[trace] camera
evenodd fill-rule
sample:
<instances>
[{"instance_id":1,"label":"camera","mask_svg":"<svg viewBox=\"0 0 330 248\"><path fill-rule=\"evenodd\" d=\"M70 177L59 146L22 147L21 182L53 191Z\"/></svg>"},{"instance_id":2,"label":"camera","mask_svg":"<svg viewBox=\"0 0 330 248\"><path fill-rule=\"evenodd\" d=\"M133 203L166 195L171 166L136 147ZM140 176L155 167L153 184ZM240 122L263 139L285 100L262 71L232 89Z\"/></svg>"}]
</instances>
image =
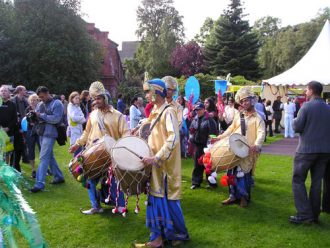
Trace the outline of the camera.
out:
<instances>
[{"instance_id":1,"label":"camera","mask_svg":"<svg viewBox=\"0 0 330 248\"><path fill-rule=\"evenodd\" d=\"M38 122L38 118L36 113L35 111L31 111L27 113L26 116L28 122L32 123L36 123Z\"/></svg>"}]
</instances>

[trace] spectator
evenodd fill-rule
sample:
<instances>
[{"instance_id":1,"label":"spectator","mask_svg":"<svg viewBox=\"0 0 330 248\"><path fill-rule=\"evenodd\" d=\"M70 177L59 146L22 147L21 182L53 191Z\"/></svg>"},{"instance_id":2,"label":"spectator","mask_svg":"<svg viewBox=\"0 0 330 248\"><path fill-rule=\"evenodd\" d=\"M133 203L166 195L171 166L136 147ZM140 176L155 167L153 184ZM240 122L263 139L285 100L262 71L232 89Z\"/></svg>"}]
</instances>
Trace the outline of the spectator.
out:
<instances>
[{"instance_id":1,"label":"spectator","mask_svg":"<svg viewBox=\"0 0 330 248\"><path fill-rule=\"evenodd\" d=\"M68 106L68 102L65 97L66 96L62 94L60 97L60 99L62 103L64 108L64 112L63 121L67 127L68 124L67 121L67 113L68 109L67 111Z\"/></svg>"},{"instance_id":2,"label":"spectator","mask_svg":"<svg viewBox=\"0 0 330 248\"><path fill-rule=\"evenodd\" d=\"M298 97L296 97L294 102L295 106L296 109L294 114L294 118L296 118L298 113L300 109L300 103Z\"/></svg>"},{"instance_id":3,"label":"spectator","mask_svg":"<svg viewBox=\"0 0 330 248\"><path fill-rule=\"evenodd\" d=\"M56 139L58 135L57 129L55 125L61 122L63 117L63 112L64 112L62 103L58 100L54 100L51 96L48 89L44 86L39 86L36 93L41 101L37 106L36 110L36 114L39 119L41 123L38 126L37 134L40 136L40 143L41 147L40 156L40 163L37 172L35 185L31 190L32 193L36 193L42 191L45 187L45 182L47 171L48 166L50 165L52 174L53 174L54 178L51 184L57 184L64 183L64 178L62 173L54 156L53 148Z\"/></svg>"},{"instance_id":4,"label":"spectator","mask_svg":"<svg viewBox=\"0 0 330 248\"><path fill-rule=\"evenodd\" d=\"M92 112L92 102L90 98L89 91L87 90L83 90L80 95L80 107L83 113L86 120L87 122L90 113ZM85 130L86 124L85 122L83 125L83 130Z\"/></svg>"},{"instance_id":5,"label":"spectator","mask_svg":"<svg viewBox=\"0 0 330 248\"><path fill-rule=\"evenodd\" d=\"M18 120L18 127L15 131L14 138L14 145L15 149L14 156L14 161L16 168L20 168L19 164L22 157L23 162L25 163L29 163L27 156L27 148L25 144L24 139L26 139L25 134L21 129L21 125L20 125L26 113L26 109L29 105L26 99L26 89L24 86L20 85L15 88L14 94L16 95L11 99L14 103L15 103L17 112Z\"/></svg>"},{"instance_id":6,"label":"spectator","mask_svg":"<svg viewBox=\"0 0 330 248\"><path fill-rule=\"evenodd\" d=\"M70 94L69 99L67 120L68 124L68 132L70 139L70 146L71 146L75 144L77 139L82 135L83 131L83 125L86 121L86 120L82 111L80 107L80 102L79 93L75 91ZM79 149L73 153L75 157L81 150L82 149Z\"/></svg>"},{"instance_id":7,"label":"spectator","mask_svg":"<svg viewBox=\"0 0 330 248\"><path fill-rule=\"evenodd\" d=\"M145 113L147 118L148 118L152 110L154 105L151 103L147 103L145 109Z\"/></svg>"},{"instance_id":8,"label":"spectator","mask_svg":"<svg viewBox=\"0 0 330 248\"><path fill-rule=\"evenodd\" d=\"M234 108L235 101L233 97L230 97L228 101L228 105L225 107L225 111L224 116L226 122L228 126L230 126L233 120L236 113L237 113L237 109L235 112L235 106Z\"/></svg>"},{"instance_id":9,"label":"spectator","mask_svg":"<svg viewBox=\"0 0 330 248\"><path fill-rule=\"evenodd\" d=\"M282 118L283 104L281 101L282 96L277 96L277 98L273 103L272 107L274 112L273 117L274 120L275 118L275 128L274 132L276 133L280 133L279 126L280 128L280 123Z\"/></svg>"},{"instance_id":10,"label":"spectator","mask_svg":"<svg viewBox=\"0 0 330 248\"><path fill-rule=\"evenodd\" d=\"M330 160L330 142L329 138L330 128L330 109L321 97L323 87L321 83L313 81L308 83L306 90L306 96L309 101L303 104L299 112L297 117L294 121L294 131L300 134L299 141L294 160L293 168L292 185L295 207L297 211L295 216L289 216L289 221L294 224L311 223L318 223L321 203L321 187L322 179L325 173L326 167ZM309 194L307 192L305 182L309 171L311 176L311 184Z\"/></svg>"},{"instance_id":11,"label":"spectator","mask_svg":"<svg viewBox=\"0 0 330 248\"><path fill-rule=\"evenodd\" d=\"M0 96L3 100L3 102L1 106L0 107L0 127L6 132L10 139L11 143L14 143L14 135L17 128L17 114L16 105L12 102L10 100L10 92L8 87L4 85L3 84L0 88ZM9 164L10 163L13 167L14 163L13 158L13 154L12 152L5 154L6 158L6 162ZM20 167L15 167L16 170L20 171Z\"/></svg>"},{"instance_id":12,"label":"spectator","mask_svg":"<svg viewBox=\"0 0 330 248\"><path fill-rule=\"evenodd\" d=\"M145 110L144 106L144 102L142 97L138 97L137 105L141 113L142 118L146 118Z\"/></svg>"},{"instance_id":13,"label":"spectator","mask_svg":"<svg viewBox=\"0 0 330 248\"><path fill-rule=\"evenodd\" d=\"M126 105L123 100L122 98L122 94L118 94L117 109L119 112L124 113L125 109L126 109Z\"/></svg>"},{"instance_id":14,"label":"spectator","mask_svg":"<svg viewBox=\"0 0 330 248\"><path fill-rule=\"evenodd\" d=\"M266 123L267 124L266 126L266 130L268 125L269 128L269 136L272 137L273 135L272 125L273 123L273 114L274 112L271 105L271 101L269 100L267 100L266 103L266 110L268 118L268 119Z\"/></svg>"},{"instance_id":15,"label":"spectator","mask_svg":"<svg viewBox=\"0 0 330 248\"><path fill-rule=\"evenodd\" d=\"M135 96L131 102L131 104L132 104L129 111L130 115L130 129L132 130L137 126L139 122L142 118L141 113L137 105L138 100L137 96L136 98Z\"/></svg>"},{"instance_id":16,"label":"spectator","mask_svg":"<svg viewBox=\"0 0 330 248\"><path fill-rule=\"evenodd\" d=\"M34 178L36 177L35 164L35 146L37 145L40 152L40 146L39 137L35 131L35 125L37 124L38 120L36 117L35 113L36 107L39 101L38 98L37 94L33 94L29 96L28 101L29 105L26 110L27 115L26 113L28 124L28 128L25 136L26 138L26 142L28 153L28 159L31 166L32 172L31 177Z\"/></svg>"},{"instance_id":17,"label":"spectator","mask_svg":"<svg viewBox=\"0 0 330 248\"><path fill-rule=\"evenodd\" d=\"M211 118L205 115L205 108L203 103L197 103L194 108L197 114L193 120L190 127L195 130L190 137L190 142L194 145L195 149L194 156L194 168L192 174L192 184L191 189L199 188L203 180L204 167L200 165L198 161L204 153L204 149L207 145L209 135L217 135L218 133L216 123L213 118Z\"/></svg>"},{"instance_id":18,"label":"spectator","mask_svg":"<svg viewBox=\"0 0 330 248\"><path fill-rule=\"evenodd\" d=\"M287 98L287 103L284 104L284 115L285 133L285 138L289 138L287 137L294 138L295 133L293 129L293 121L295 110L296 112L295 104L293 103L292 102L290 97Z\"/></svg>"}]
</instances>

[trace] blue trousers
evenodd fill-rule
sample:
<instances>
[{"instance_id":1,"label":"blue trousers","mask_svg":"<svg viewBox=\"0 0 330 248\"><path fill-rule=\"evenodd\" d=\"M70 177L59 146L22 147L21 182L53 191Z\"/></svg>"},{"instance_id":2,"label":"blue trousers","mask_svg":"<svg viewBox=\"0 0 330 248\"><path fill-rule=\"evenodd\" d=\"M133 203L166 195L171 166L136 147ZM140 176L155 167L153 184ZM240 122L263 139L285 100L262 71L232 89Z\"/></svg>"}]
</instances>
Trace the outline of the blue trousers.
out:
<instances>
[{"instance_id":1,"label":"blue trousers","mask_svg":"<svg viewBox=\"0 0 330 248\"><path fill-rule=\"evenodd\" d=\"M88 193L92 207L93 208L100 208L100 200L97 193L96 187L99 181L99 179L89 179L87 181L89 185ZM110 193L111 191L110 200L113 202L115 202L116 198L117 188L117 184L114 179L111 183L111 188ZM118 201L118 205L119 207L123 207L125 206L125 202L124 195L122 191L119 192Z\"/></svg>"},{"instance_id":2,"label":"blue trousers","mask_svg":"<svg viewBox=\"0 0 330 248\"><path fill-rule=\"evenodd\" d=\"M253 182L252 175L251 177L251 172L247 173L246 174L245 172L243 177L237 177L237 167L235 167L235 168L228 171L227 174L228 175L234 175L235 177L235 185L231 185L229 186L229 190L230 198L235 199L241 199L243 196L246 200L250 200L251 186Z\"/></svg>"},{"instance_id":3,"label":"blue trousers","mask_svg":"<svg viewBox=\"0 0 330 248\"><path fill-rule=\"evenodd\" d=\"M167 197L167 185L165 182L165 197L157 197L150 195L148 199L148 202L146 218L146 225L150 230L150 241L154 240L160 236L166 240L189 240L189 235L187 229L185 225L184 219L182 211L180 204L180 200L169 200Z\"/></svg>"},{"instance_id":4,"label":"blue trousers","mask_svg":"<svg viewBox=\"0 0 330 248\"><path fill-rule=\"evenodd\" d=\"M40 139L41 150L40 151L40 163L37 170L36 177L35 187L42 189L46 188L45 187L45 183L47 171L48 166L50 166L54 179L54 181L63 180L64 178L62 173L60 169L54 156L53 149L54 144L55 142L55 138L51 138L43 136L41 136Z\"/></svg>"}]
</instances>

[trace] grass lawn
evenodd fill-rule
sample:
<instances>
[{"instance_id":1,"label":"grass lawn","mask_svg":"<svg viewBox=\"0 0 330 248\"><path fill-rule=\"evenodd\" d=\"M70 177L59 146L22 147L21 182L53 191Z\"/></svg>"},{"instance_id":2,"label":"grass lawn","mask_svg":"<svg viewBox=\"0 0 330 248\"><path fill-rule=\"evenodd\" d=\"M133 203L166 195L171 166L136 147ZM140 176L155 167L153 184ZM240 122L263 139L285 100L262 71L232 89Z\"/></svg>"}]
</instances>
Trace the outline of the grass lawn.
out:
<instances>
[{"instance_id":1,"label":"grass lawn","mask_svg":"<svg viewBox=\"0 0 330 248\"><path fill-rule=\"evenodd\" d=\"M181 202L186 224L191 240L180 247L221 247L330 247L330 215L320 214L320 225L296 226L288 223L288 216L295 213L291 190L292 158L285 156L274 156L262 154L259 159L255 177L255 185L252 192L252 203L245 209L241 209L238 205L222 206L220 202L228 197L227 189L220 186L216 189L205 189L205 183L201 189L190 190L192 163L191 159L182 160L183 178L183 198ZM135 196L129 199L129 215L125 218L111 213L110 207L105 206L105 213L100 215L85 216L80 213L79 208L90 208L87 192L68 172L68 164L70 157L67 151L67 147L56 147L55 155L66 178L65 184L54 186L49 184L51 178L47 178L46 190L42 193L34 194L24 191L25 197L36 212L45 239L50 247L129 247L134 240L142 242L148 239L148 230L145 226L145 208L144 204L145 196L141 196L141 211L139 215L134 214ZM22 165L27 179L34 185L30 177L30 169L28 165ZM20 240L20 247L26 247L24 241Z\"/></svg>"}]
</instances>

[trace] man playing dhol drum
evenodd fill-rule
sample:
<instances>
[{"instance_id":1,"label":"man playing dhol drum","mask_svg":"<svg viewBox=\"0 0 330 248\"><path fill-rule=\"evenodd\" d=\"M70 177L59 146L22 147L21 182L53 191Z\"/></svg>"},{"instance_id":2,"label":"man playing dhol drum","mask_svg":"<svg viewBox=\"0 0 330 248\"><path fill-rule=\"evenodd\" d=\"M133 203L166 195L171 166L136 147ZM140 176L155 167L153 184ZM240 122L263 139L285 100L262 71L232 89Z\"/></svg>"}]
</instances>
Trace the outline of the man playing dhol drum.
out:
<instances>
[{"instance_id":1,"label":"man playing dhol drum","mask_svg":"<svg viewBox=\"0 0 330 248\"><path fill-rule=\"evenodd\" d=\"M101 82L95 82L91 84L89 91L92 98L93 98L96 109L91 112L85 129L82 135L68 151L72 153L76 151L79 147L87 145L87 147L92 144L96 140L101 138L105 135L108 135L117 140L122 137L130 135L124 116L118 111L113 108L109 103L109 97L106 93L104 86ZM103 212L98 197L97 198L96 186L100 179L99 177L95 179L88 179L89 189L88 187L88 192L92 207L91 209L83 211L81 212L88 215ZM112 180L111 185L111 198L113 201L116 197L117 186L115 180ZM119 209L120 214L125 205L124 199L124 195L121 191L118 200Z\"/></svg>"},{"instance_id":2,"label":"man playing dhol drum","mask_svg":"<svg viewBox=\"0 0 330 248\"><path fill-rule=\"evenodd\" d=\"M144 84L143 87L146 92L146 99L155 106L148 119L151 123L152 131L147 141L155 156L143 158L143 163L147 166L152 166L151 183L146 216L146 224L151 233L149 242L142 244L135 244L135 247L163 247L164 240L170 241L173 245L177 245L184 240L188 240L189 236L186 228L180 204L181 192L181 164L179 126L176 111L166 103L165 99L166 95L165 83L159 79L153 79Z\"/></svg>"},{"instance_id":3,"label":"man playing dhol drum","mask_svg":"<svg viewBox=\"0 0 330 248\"><path fill-rule=\"evenodd\" d=\"M251 186L253 182L252 176L261 147L265 137L265 123L255 110L254 106L255 100L254 95L250 87L243 87L236 93L235 100L242 106L243 110L240 114L236 114L232 123L224 133L211 141L214 142L229 136L233 133L239 133L246 137L250 147L249 156L241 161L239 166L237 166L233 169L227 171L227 175L234 178L229 185L229 198L221 202L225 205L229 205L238 202L242 208L247 206L251 196Z\"/></svg>"}]
</instances>

